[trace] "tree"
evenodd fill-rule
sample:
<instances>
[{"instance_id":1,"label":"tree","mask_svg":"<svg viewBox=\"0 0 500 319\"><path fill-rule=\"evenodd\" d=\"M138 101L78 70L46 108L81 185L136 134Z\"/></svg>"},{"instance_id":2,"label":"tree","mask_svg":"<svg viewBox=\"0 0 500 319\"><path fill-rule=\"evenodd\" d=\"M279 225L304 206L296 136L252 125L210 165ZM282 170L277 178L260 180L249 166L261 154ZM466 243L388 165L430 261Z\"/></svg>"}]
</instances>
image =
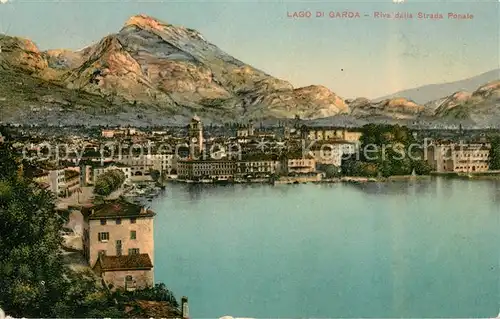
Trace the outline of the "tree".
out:
<instances>
[{"instance_id":1,"label":"tree","mask_svg":"<svg viewBox=\"0 0 500 319\"><path fill-rule=\"evenodd\" d=\"M318 170L324 172L327 178L332 178L341 176L340 175L340 168L334 165L319 165Z\"/></svg>"},{"instance_id":2,"label":"tree","mask_svg":"<svg viewBox=\"0 0 500 319\"><path fill-rule=\"evenodd\" d=\"M33 181L17 174L17 169L6 171L2 169L0 179L0 303L10 316L39 317L54 317L53 307L54 298L63 294L62 288L64 281L63 273L65 272L60 251L61 243L61 237L59 233L63 225L63 220L55 211L53 196L50 192L39 188ZM3 167L17 167L18 165L9 150L3 148L0 152L0 162Z\"/></svg>"},{"instance_id":3,"label":"tree","mask_svg":"<svg viewBox=\"0 0 500 319\"><path fill-rule=\"evenodd\" d=\"M363 153L361 160L364 163L369 163L373 166L358 165L352 160L343 164L343 172L354 174L372 174L375 167L382 176L387 177L395 175L410 175L415 168L416 174L430 174L430 167L423 160L422 150L411 147L416 142L414 137L407 127L396 125L374 124L369 124L362 127L361 149L365 150L372 149L376 150L375 154L370 153L369 157ZM359 175L350 175L354 177Z\"/></svg>"},{"instance_id":4,"label":"tree","mask_svg":"<svg viewBox=\"0 0 500 319\"><path fill-rule=\"evenodd\" d=\"M99 175L95 183L94 188L94 193L98 195L104 196L108 196L114 191L118 189L124 182L126 178L124 173L120 169L107 170L103 175Z\"/></svg>"},{"instance_id":5,"label":"tree","mask_svg":"<svg viewBox=\"0 0 500 319\"><path fill-rule=\"evenodd\" d=\"M172 293L163 285L134 292L127 300L118 299L116 294L109 292L97 283L97 279L91 271L82 273L73 271L64 264L61 252L62 240L60 233L63 229L64 219L55 210L54 197L50 192L41 188L31 179L19 173L20 161L15 158L6 146L2 145L0 149L0 306L8 315L16 317L110 317L122 318L128 316L125 312L125 301L135 298L164 301L173 307L179 306Z\"/></svg>"},{"instance_id":6,"label":"tree","mask_svg":"<svg viewBox=\"0 0 500 319\"><path fill-rule=\"evenodd\" d=\"M419 175L429 175L432 171L432 167L425 161L423 160L413 161L413 169L414 169L416 174Z\"/></svg>"},{"instance_id":7,"label":"tree","mask_svg":"<svg viewBox=\"0 0 500 319\"><path fill-rule=\"evenodd\" d=\"M495 136L491 138L490 161L490 169L493 170L500 170L500 136Z\"/></svg>"}]
</instances>

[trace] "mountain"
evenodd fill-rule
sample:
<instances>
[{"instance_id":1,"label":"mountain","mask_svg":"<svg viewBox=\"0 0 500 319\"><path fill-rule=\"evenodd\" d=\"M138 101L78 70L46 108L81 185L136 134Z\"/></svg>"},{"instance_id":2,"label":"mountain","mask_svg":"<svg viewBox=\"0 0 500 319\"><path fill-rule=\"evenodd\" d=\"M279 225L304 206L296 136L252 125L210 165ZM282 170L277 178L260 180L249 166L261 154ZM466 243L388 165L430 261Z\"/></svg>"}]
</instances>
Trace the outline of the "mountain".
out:
<instances>
[{"instance_id":1,"label":"mountain","mask_svg":"<svg viewBox=\"0 0 500 319\"><path fill-rule=\"evenodd\" d=\"M377 102L369 100L365 98L359 98L352 101L348 101L348 105L351 110L350 115L360 118L368 118L380 116L385 117L402 120L412 119L418 116L422 112L424 111L425 107L405 98L399 98L387 99Z\"/></svg>"},{"instance_id":2,"label":"mountain","mask_svg":"<svg viewBox=\"0 0 500 319\"><path fill-rule=\"evenodd\" d=\"M496 69L470 78L458 81L447 83L426 85L416 88L400 91L390 95L376 99L375 101L400 97L404 97L420 104L424 104L434 100L437 100L454 92L463 91L471 91L484 84L499 79L500 77L500 69Z\"/></svg>"},{"instance_id":3,"label":"mountain","mask_svg":"<svg viewBox=\"0 0 500 319\"><path fill-rule=\"evenodd\" d=\"M349 126L363 125L370 122L410 124L430 126L464 123L473 126L500 126L499 81L498 72L490 72L469 80L447 84L466 87L488 78L496 80L485 85L486 81L469 90L448 91L425 104L411 95L374 100L363 98L345 100L325 87L318 85L295 88L288 82L278 79L231 56L209 42L196 30L168 24L144 15L130 17L119 32L107 36L96 43L77 51L59 49L40 51L34 43L27 39L0 35L0 121L31 124L63 124L116 125L129 124L138 126L183 124L196 112L207 124L254 119L270 122L298 116L313 123Z\"/></svg>"},{"instance_id":4,"label":"mountain","mask_svg":"<svg viewBox=\"0 0 500 319\"><path fill-rule=\"evenodd\" d=\"M0 70L5 73L20 72L25 76L36 78L35 82L44 80L48 86L58 86L58 96L52 96L46 92L41 92L46 96L43 102L34 97L29 97L31 104L44 103L49 100L55 101L56 108L66 104L67 108L78 105L75 109L87 111L97 116L102 113L118 115L140 113L140 118L156 119L160 117L187 116L196 113L204 117L223 121L238 118L285 118L299 115L304 118L324 117L349 112L344 100L325 87L315 85L295 89L290 83L273 77L236 59L209 42L195 30L168 24L144 15L138 15L130 18L118 33L109 35L97 43L79 51L53 50L42 52L29 40L5 36L0 36L2 55L0 59ZM69 99L76 93L86 98L91 94L97 105L94 109L82 106L83 102ZM0 80L0 91L10 91L12 84ZM25 105L20 111L26 111L26 102L21 95L15 97ZM46 105L39 105L34 109L46 109ZM32 90L38 90L38 83ZM8 110L3 104L3 112Z\"/></svg>"},{"instance_id":5,"label":"mountain","mask_svg":"<svg viewBox=\"0 0 500 319\"><path fill-rule=\"evenodd\" d=\"M475 123L479 123L483 126L490 127L500 127L500 79L481 86L472 93L462 92L458 92L446 97L430 103L435 109L435 117L446 119L453 118L451 119L469 120Z\"/></svg>"}]
</instances>

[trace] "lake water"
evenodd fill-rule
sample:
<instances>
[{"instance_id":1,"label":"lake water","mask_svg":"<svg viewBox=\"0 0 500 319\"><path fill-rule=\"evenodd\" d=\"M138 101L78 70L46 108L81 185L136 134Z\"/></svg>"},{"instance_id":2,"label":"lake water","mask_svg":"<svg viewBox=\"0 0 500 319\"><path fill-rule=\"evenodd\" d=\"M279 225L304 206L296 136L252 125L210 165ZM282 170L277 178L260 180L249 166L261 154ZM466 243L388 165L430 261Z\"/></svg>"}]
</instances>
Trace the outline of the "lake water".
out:
<instances>
[{"instance_id":1,"label":"lake water","mask_svg":"<svg viewBox=\"0 0 500 319\"><path fill-rule=\"evenodd\" d=\"M155 280L165 282L178 298L188 295L191 318L217 318L225 315L260 318L281 317L385 317L496 317L499 311L500 293L500 182L434 179L430 181L358 185L338 184L201 186L175 184L168 186L166 196L152 201L151 206L157 213L155 224Z\"/></svg>"}]
</instances>

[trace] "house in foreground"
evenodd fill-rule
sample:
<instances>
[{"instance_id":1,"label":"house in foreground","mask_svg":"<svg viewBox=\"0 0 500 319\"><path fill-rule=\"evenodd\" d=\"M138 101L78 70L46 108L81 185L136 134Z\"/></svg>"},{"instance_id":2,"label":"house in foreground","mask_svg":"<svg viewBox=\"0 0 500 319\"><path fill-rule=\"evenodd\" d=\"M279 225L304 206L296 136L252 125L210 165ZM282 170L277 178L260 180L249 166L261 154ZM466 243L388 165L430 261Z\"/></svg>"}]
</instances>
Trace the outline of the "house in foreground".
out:
<instances>
[{"instance_id":1,"label":"house in foreground","mask_svg":"<svg viewBox=\"0 0 500 319\"><path fill-rule=\"evenodd\" d=\"M84 220L83 241L84 254L90 266L102 277L106 284L111 285L115 288L135 289L153 286L154 280L153 274L154 256L154 212L139 205L119 199L101 204L83 207L82 212Z\"/></svg>"}]
</instances>

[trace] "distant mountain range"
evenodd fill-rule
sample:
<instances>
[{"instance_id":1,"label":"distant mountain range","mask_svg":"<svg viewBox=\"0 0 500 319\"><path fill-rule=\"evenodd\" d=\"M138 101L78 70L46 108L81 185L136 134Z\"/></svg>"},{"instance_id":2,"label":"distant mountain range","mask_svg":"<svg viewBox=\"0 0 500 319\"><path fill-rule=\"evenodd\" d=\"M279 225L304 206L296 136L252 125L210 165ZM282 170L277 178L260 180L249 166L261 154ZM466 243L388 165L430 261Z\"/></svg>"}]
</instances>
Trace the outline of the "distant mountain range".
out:
<instances>
[{"instance_id":1,"label":"distant mountain range","mask_svg":"<svg viewBox=\"0 0 500 319\"><path fill-rule=\"evenodd\" d=\"M317 120L324 123L348 123L352 126L374 121L407 123L418 121L427 123L446 122L464 122L479 126L500 125L499 86L498 75L490 72L456 85L448 84L449 90L436 88L425 95L434 101L425 104L413 95L406 95L374 101L362 98L345 100L325 87L314 85L295 89L289 82L278 79L236 59L209 42L196 30L171 25L145 15L138 15L130 18L119 32L105 37L95 44L78 51L58 50L41 51L29 40L0 34L0 121L21 123L104 124L158 125L183 123L195 112L207 122L241 121L252 119L271 121L299 116L304 119ZM456 93L454 88L462 86L468 90L478 82L474 88L479 87L474 93ZM414 91L422 93L425 87Z\"/></svg>"},{"instance_id":2,"label":"distant mountain range","mask_svg":"<svg viewBox=\"0 0 500 319\"><path fill-rule=\"evenodd\" d=\"M470 78L452 82L439 84L432 84L397 92L393 94L376 99L374 101L404 97L417 103L424 104L441 98L455 92L464 91L472 92L480 86L486 83L500 79L500 69L496 69Z\"/></svg>"}]
</instances>

